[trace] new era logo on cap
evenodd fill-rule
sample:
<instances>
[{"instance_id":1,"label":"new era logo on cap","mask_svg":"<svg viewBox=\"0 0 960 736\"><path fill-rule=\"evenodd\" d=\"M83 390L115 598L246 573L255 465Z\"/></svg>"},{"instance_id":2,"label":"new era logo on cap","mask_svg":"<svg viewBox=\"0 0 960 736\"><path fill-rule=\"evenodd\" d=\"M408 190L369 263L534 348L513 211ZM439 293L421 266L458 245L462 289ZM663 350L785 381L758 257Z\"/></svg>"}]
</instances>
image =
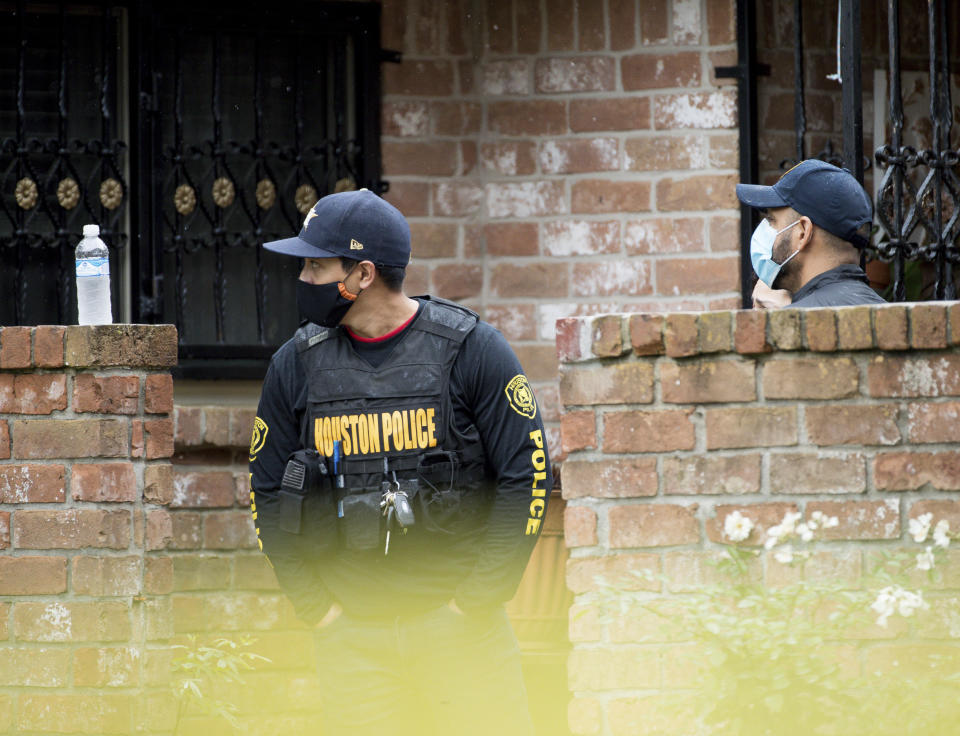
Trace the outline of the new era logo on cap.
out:
<instances>
[{"instance_id":1,"label":"new era logo on cap","mask_svg":"<svg viewBox=\"0 0 960 736\"><path fill-rule=\"evenodd\" d=\"M295 237L264 243L264 247L275 252L303 258L345 257L372 261L377 265L392 267L406 267L410 257L410 228L404 217L397 209L368 189L331 194L320 199L306 216L300 234Z\"/></svg>"}]
</instances>

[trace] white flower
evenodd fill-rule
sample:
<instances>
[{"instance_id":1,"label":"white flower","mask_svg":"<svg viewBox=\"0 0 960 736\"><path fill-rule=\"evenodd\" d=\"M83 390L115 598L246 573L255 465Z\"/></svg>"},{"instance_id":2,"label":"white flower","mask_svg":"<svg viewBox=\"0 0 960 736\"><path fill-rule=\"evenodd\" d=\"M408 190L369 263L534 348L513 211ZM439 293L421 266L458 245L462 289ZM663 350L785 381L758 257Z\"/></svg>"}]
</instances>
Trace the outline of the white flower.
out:
<instances>
[{"instance_id":1,"label":"white flower","mask_svg":"<svg viewBox=\"0 0 960 736\"><path fill-rule=\"evenodd\" d=\"M839 526L839 521L838 517L834 516L830 517L825 517L823 524L823 528L835 528Z\"/></svg>"},{"instance_id":2,"label":"white flower","mask_svg":"<svg viewBox=\"0 0 960 736\"><path fill-rule=\"evenodd\" d=\"M787 512L781 522L780 526L783 532L783 537L794 533L797 523L803 515L798 512Z\"/></svg>"},{"instance_id":3,"label":"white flower","mask_svg":"<svg viewBox=\"0 0 960 736\"><path fill-rule=\"evenodd\" d=\"M909 520L908 526L908 530L915 542L920 543L925 542L929 533L933 515L932 513L926 513L916 518Z\"/></svg>"},{"instance_id":4,"label":"white flower","mask_svg":"<svg viewBox=\"0 0 960 736\"><path fill-rule=\"evenodd\" d=\"M899 586L888 586L880 591L871 608L878 613L877 624L882 627L886 627L888 618L896 612L905 617L911 616L916 610L929 607L922 597L922 593L908 591Z\"/></svg>"},{"instance_id":5,"label":"white flower","mask_svg":"<svg viewBox=\"0 0 960 736\"><path fill-rule=\"evenodd\" d=\"M786 544L778 549L774 554L776 561L782 564L789 564L794 560L794 555L792 545Z\"/></svg>"},{"instance_id":6,"label":"white flower","mask_svg":"<svg viewBox=\"0 0 960 736\"><path fill-rule=\"evenodd\" d=\"M764 543L764 549L769 550L776 546L779 542L779 538L775 535L771 535L768 529L768 536Z\"/></svg>"},{"instance_id":7,"label":"white flower","mask_svg":"<svg viewBox=\"0 0 960 736\"><path fill-rule=\"evenodd\" d=\"M796 528L796 532L803 542L810 542L813 538L813 529L806 523L799 523Z\"/></svg>"},{"instance_id":8,"label":"white flower","mask_svg":"<svg viewBox=\"0 0 960 736\"><path fill-rule=\"evenodd\" d=\"M918 570L924 571L928 571L933 568L935 561L934 555L931 546L927 546L924 552L917 554L916 559L916 565Z\"/></svg>"},{"instance_id":9,"label":"white flower","mask_svg":"<svg viewBox=\"0 0 960 736\"><path fill-rule=\"evenodd\" d=\"M933 539L935 546L945 548L949 546L951 539L949 532L950 528L949 521L945 519L941 519L937 524L933 533Z\"/></svg>"},{"instance_id":10,"label":"white flower","mask_svg":"<svg viewBox=\"0 0 960 736\"><path fill-rule=\"evenodd\" d=\"M724 522L724 535L734 542L740 542L746 540L749 536L754 524L750 519L744 516L738 511L734 511L726 516Z\"/></svg>"},{"instance_id":11,"label":"white flower","mask_svg":"<svg viewBox=\"0 0 960 736\"><path fill-rule=\"evenodd\" d=\"M901 616L908 617L912 615L917 609L924 609L929 607L922 597L922 592L919 591L915 593L901 589L898 604L898 610Z\"/></svg>"}]
</instances>

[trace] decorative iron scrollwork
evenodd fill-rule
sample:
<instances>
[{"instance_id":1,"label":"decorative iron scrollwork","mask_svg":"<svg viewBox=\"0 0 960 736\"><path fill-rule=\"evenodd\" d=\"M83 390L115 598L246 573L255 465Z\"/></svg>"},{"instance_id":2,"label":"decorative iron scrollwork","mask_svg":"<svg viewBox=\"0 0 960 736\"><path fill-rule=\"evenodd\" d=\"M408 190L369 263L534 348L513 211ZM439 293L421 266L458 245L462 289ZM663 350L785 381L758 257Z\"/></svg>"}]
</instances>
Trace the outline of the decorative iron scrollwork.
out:
<instances>
[{"instance_id":1,"label":"decorative iron scrollwork","mask_svg":"<svg viewBox=\"0 0 960 736\"><path fill-rule=\"evenodd\" d=\"M197 201L196 194L194 188L188 184L181 184L176 189L174 195L174 204L177 211L181 216L186 216L192 213L196 207Z\"/></svg>"},{"instance_id":2,"label":"decorative iron scrollwork","mask_svg":"<svg viewBox=\"0 0 960 736\"><path fill-rule=\"evenodd\" d=\"M348 176L340 179L336 182L334 192L337 193L348 191L356 191L357 188L356 183L353 178Z\"/></svg>"},{"instance_id":3,"label":"decorative iron scrollwork","mask_svg":"<svg viewBox=\"0 0 960 736\"><path fill-rule=\"evenodd\" d=\"M58 202L63 209L68 210L72 210L78 205L80 198L80 190L77 181L71 177L66 177L58 183L56 194Z\"/></svg>"},{"instance_id":4,"label":"decorative iron scrollwork","mask_svg":"<svg viewBox=\"0 0 960 736\"><path fill-rule=\"evenodd\" d=\"M318 195L316 190L311 184L303 184L298 186L295 192L295 204L297 209L302 215L306 215L318 200Z\"/></svg>"},{"instance_id":5,"label":"decorative iron scrollwork","mask_svg":"<svg viewBox=\"0 0 960 736\"><path fill-rule=\"evenodd\" d=\"M99 192L99 196L102 206L110 211L118 208L122 202L123 198L123 188L121 183L116 179L111 177L103 181L100 186Z\"/></svg>"},{"instance_id":6,"label":"decorative iron scrollwork","mask_svg":"<svg viewBox=\"0 0 960 736\"><path fill-rule=\"evenodd\" d=\"M21 209L28 210L36 206L39 196L37 184L34 180L28 177L24 177L19 180L15 187L15 198L18 205Z\"/></svg>"},{"instance_id":7,"label":"decorative iron scrollwork","mask_svg":"<svg viewBox=\"0 0 960 736\"><path fill-rule=\"evenodd\" d=\"M276 203L276 188L273 182L269 178L264 178L257 183L255 194L257 203L260 208L264 210L270 209Z\"/></svg>"},{"instance_id":8,"label":"decorative iron scrollwork","mask_svg":"<svg viewBox=\"0 0 960 736\"><path fill-rule=\"evenodd\" d=\"M227 208L232 204L235 198L235 188L233 182L227 177L220 176L214 181L212 189L212 194L215 204L221 208Z\"/></svg>"}]
</instances>

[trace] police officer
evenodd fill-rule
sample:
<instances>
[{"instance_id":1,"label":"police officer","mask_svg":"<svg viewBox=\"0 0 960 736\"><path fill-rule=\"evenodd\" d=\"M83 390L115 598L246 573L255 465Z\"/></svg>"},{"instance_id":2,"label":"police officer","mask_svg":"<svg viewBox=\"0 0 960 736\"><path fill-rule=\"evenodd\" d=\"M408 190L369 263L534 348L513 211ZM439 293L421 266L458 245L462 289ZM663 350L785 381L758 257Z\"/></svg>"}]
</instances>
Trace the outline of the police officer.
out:
<instances>
[{"instance_id":1,"label":"police officer","mask_svg":"<svg viewBox=\"0 0 960 736\"><path fill-rule=\"evenodd\" d=\"M295 295L303 322L293 338L274 353L264 382L251 448L251 484L258 538L299 618L314 630L325 734L532 734L517 644L502 604L513 596L542 525L552 483L541 414L519 362L502 335L467 308L437 298L405 296L402 285L410 254L410 229L401 212L368 190L324 196L309 212L297 237L263 244L266 249L304 260Z\"/></svg>"}]
</instances>

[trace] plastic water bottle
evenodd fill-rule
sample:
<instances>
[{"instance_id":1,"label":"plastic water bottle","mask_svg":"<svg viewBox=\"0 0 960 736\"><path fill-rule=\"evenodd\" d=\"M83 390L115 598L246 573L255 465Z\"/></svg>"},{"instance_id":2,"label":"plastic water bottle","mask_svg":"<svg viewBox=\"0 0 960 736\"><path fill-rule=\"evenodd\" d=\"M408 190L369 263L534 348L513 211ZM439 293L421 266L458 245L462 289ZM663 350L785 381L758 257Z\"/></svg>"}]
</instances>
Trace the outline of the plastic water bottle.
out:
<instances>
[{"instance_id":1,"label":"plastic water bottle","mask_svg":"<svg viewBox=\"0 0 960 736\"><path fill-rule=\"evenodd\" d=\"M109 253L106 245L99 237L99 226L94 224L83 225L83 238L77 246L75 253L76 280L78 308L78 324L83 325L111 324L113 320L111 307Z\"/></svg>"}]
</instances>

